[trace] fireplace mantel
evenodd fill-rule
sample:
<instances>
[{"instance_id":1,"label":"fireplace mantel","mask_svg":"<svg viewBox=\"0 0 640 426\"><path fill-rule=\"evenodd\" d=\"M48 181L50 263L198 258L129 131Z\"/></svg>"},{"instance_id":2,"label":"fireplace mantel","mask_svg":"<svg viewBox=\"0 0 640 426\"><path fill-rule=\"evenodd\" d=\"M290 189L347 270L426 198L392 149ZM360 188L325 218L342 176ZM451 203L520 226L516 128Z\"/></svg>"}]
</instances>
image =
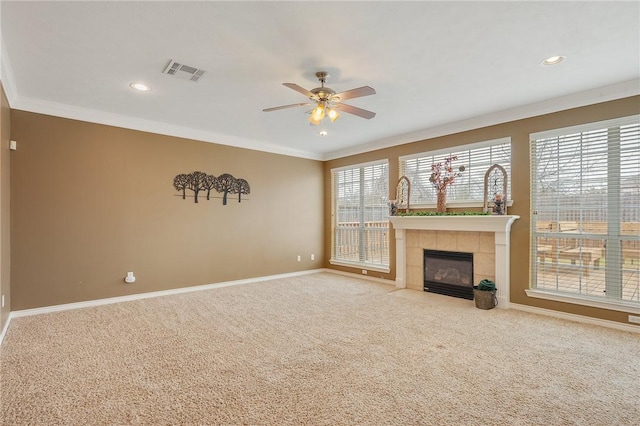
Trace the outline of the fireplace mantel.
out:
<instances>
[{"instance_id":1,"label":"fireplace mantel","mask_svg":"<svg viewBox=\"0 0 640 426\"><path fill-rule=\"evenodd\" d=\"M389 218L395 229L434 230L457 231L490 232L510 232L511 224L520 216L508 215L484 215L470 216L460 215L458 216L393 216Z\"/></svg>"},{"instance_id":2,"label":"fireplace mantel","mask_svg":"<svg viewBox=\"0 0 640 426\"><path fill-rule=\"evenodd\" d=\"M396 238L396 288L406 288L407 266L406 247L406 231L416 230L470 232L493 232L495 237L495 280L497 291L496 295L499 301L499 308L509 308L510 292L510 231L512 223L520 217L515 215L467 216L462 215L458 216L394 216L389 218L395 230Z\"/></svg>"}]
</instances>

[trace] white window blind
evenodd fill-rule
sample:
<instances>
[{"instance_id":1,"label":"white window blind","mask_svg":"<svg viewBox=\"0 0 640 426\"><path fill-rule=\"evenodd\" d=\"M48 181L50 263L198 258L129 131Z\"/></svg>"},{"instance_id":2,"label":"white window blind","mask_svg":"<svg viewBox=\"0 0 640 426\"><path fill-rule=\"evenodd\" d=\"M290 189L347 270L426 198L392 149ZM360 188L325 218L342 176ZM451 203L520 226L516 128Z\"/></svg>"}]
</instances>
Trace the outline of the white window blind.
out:
<instances>
[{"instance_id":1,"label":"white window blind","mask_svg":"<svg viewBox=\"0 0 640 426\"><path fill-rule=\"evenodd\" d=\"M640 305L640 117L635 116L565 129L550 131L532 135L531 148L531 196L532 216L531 243L532 285L534 289L577 296L588 299L600 299L608 302Z\"/></svg>"},{"instance_id":2,"label":"white window blind","mask_svg":"<svg viewBox=\"0 0 640 426\"><path fill-rule=\"evenodd\" d=\"M452 165L455 170L464 165L465 169L460 177L456 178L455 183L447 188L447 202L454 205L458 203L462 205L468 204L481 206L484 199L484 177L487 170L494 164L498 164L505 168L510 184L511 169L511 146L510 137L497 140L489 141L458 147L453 150L441 150L400 157L400 176L407 176L411 183L411 206L430 205L435 204L437 196L435 188L429 180L432 172L430 167L435 163L444 162L444 157L457 156L457 160L453 161ZM510 193L511 189L509 184L507 191L507 199L511 200Z\"/></svg>"},{"instance_id":3,"label":"white window blind","mask_svg":"<svg viewBox=\"0 0 640 426\"><path fill-rule=\"evenodd\" d=\"M389 189L388 160L354 166L332 170L333 227L332 261L362 266L370 266L388 268L389 262L389 226L388 217L389 213L388 194Z\"/></svg>"}]
</instances>

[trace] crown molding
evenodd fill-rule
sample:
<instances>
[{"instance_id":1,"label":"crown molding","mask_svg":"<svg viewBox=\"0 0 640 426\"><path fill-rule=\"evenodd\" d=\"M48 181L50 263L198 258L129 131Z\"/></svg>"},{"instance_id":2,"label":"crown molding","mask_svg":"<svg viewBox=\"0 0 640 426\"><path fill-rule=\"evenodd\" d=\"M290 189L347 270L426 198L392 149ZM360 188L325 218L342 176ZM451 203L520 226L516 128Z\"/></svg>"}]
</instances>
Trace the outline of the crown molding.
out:
<instances>
[{"instance_id":1,"label":"crown molding","mask_svg":"<svg viewBox=\"0 0 640 426\"><path fill-rule=\"evenodd\" d=\"M292 149L234 136L205 131L149 120L139 119L121 115L29 98L16 95L13 77L3 45L2 72L2 82L11 108L15 109L101 124L230 146L313 160L326 161L399 145L523 119L583 106L634 96L640 94L640 78L604 87L581 92L536 103L445 124L418 131L395 136L340 150L333 151L325 154Z\"/></svg>"},{"instance_id":2,"label":"crown molding","mask_svg":"<svg viewBox=\"0 0 640 426\"><path fill-rule=\"evenodd\" d=\"M322 161L322 156L316 153L292 149L249 139L241 138L235 136L211 132L149 120L134 118L122 115L35 99L17 96L11 105L12 109L38 113L71 119L141 131L165 135L242 148L283 155Z\"/></svg>"},{"instance_id":3,"label":"crown molding","mask_svg":"<svg viewBox=\"0 0 640 426\"><path fill-rule=\"evenodd\" d=\"M440 125L414 132L399 135L348 148L326 153L323 159L326 161L409 143L471 130L570 109L632 96L640 95L640 78L611 85L580 92L535 103L483 115Z\"/></svg>"},{"instance_id":4,"label":"crown molding","mask_svg":"<svg viewBox=\"0 0 640 426\"><path fill-rule=\"evenodd\" d=\"M15 101L16 94L15 82L6 49L4 39L0 36L0 81L4 89L10 108Z\"/></svg>"}]
</instances>

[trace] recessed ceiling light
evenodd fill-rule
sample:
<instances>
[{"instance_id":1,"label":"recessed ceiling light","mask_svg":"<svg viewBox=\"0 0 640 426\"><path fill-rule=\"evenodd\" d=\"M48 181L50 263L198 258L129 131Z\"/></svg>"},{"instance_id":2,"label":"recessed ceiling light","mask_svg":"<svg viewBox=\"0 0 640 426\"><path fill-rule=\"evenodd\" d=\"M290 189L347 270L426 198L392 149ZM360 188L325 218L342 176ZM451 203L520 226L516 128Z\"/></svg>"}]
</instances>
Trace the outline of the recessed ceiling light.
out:
<instances>
[{"instance_id":1,"label":"recessed ceiling light","mask_svg":"<svg viewBox=\"0 0 640 426\"><path fill-rule=\"evenodd\" d=\"M329 133L325 130L321 130L323 131L319 131L318 134L318 135L323 136L325 136Z\"/></svg>"},{"instance_id":2,"label":"recessed ceiling light","mask_svg":"<svg viewBox=\"0 0 640 426\"><path fill-rule=\"evenodd\" d=\"M138 83L132 83L131 82L130 87L136 90L145 92L151 90L151 87L143 83L142 83L136 82Z\"/></svg>"},{"instance_id":3,"label":"recessed ceiling light","mask_svg":"<svg viewBox=\"0 0 640 426\"><path fill-rule=\"evenodd\" d=\"M556 65L563 61L566 58L563 56L551 56L543 61L542 64L544 66L549 66Z\"/></svg>"}]
</instances>

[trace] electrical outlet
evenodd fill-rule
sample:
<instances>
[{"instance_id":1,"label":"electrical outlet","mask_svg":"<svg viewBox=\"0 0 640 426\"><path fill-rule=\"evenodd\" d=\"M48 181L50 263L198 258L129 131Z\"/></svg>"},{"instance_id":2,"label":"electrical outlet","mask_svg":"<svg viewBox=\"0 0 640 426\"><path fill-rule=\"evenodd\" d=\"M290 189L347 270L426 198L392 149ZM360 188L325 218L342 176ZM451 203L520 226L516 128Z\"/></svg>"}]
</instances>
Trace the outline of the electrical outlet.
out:
<instances>
[{"instance_id":1,"label":"electrical outlet","mask_svg":"<svg viewBox=\"0 0 640 426\"><path fill-rule=\"evenodd\" d=\"M310 258L312 261L315 260L315 254L311 254Z\"/></svg>"},{"instance_id":2,"label":"electrical outlet","mask_svg":"<svg viewBox=\"0 0 640 426\"><path fill-rule=\"evenodd\" d=\"M640 316L635 316L629 315L628 318L628 322L633 323L640 324Z\"/></svg>"},{"instance_id":3,"label":"electrical outlet","mask_svg":"<svg viewBox=\"0 0 640 426\"><path fill-rule=\"evenodd\" d=\"M1 297L1 307L4 308L5 304L5 297L3 294Z\"/></svg>"},{"instance_id":4,"label":"electrical outlet","mask_svg":"<svg viewBox=\"0 0 640 426\"><path fill-rule=\"evenodd\" d=\"M300 262L301 261L301 257L299 254L297 257L297 261Z\"/></svg>"},{"instance_id":5,"label":"electrical outlet","mask_svg":"<svg viewBox=\"0 0 640 426\"><path fill-rule=\"evenodd\" d=\"M363 268L362 273L363 275L367 275L368 273L368 271L364 269Z\"/></svg>"}]
</instances>

